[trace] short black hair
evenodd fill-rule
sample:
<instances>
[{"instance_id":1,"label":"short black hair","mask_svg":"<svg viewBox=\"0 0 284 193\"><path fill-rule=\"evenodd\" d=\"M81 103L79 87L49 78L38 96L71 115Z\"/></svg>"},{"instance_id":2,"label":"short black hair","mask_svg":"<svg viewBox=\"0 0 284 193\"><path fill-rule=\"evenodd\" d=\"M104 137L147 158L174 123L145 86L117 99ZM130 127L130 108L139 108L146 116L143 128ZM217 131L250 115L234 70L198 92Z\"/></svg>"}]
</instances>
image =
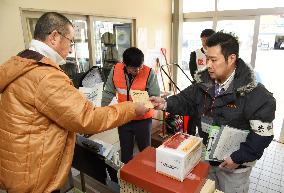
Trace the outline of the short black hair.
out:
<instances>
[{"instance_id":1,"label":"short black hair","mask_svg":"<svg viewBox=\"0 0 284 193\"><path fill-rule=\"evenodd\" d=\"M205 37L207 38L214 34L216 32L212 29L205 29L201 32L200 37L200 38Z\"/></svg>"},{"instance_id":2,"label":"short black hair","mask_svg":"<svg viewBox=\"0 0 284 193\"><path fill-rule=\"evenodd\" d=\"M139 67L143 64L144 60L144 56L143 52L139 49L135 47L131 47L127 49L126 49L123 54L123 61L126 66Z\"/></svg>"},{"instance_id":3,"label":"short black hair","mask_svg":"<svg viewBox=\"0 0 284 193\"><path fill-rule=\"evenodd\" d=\"M208 38L206 43L207 47L211 47L215 46L220 45L221 49L221 51L225 59L226 60L227 60L229 55L234 54L235 54L238 59L239 55L239 45L238 38L234 35L231 33L226 33L222 31L219 31Z\"/></svg>"},{"instance_id":4,"label":"short black hair","mask_svg":"<svg viewBox=\"0 0 284 193\"><path fill-rule=\"evenodd\" d=\"M62 35L66 35L71 32L69 32L68 25L73 26L71 22L68 18L63 15L56 12L49 12L45 13L39 18L35 27L34 35L34 39L44 41L49 34L53 31L56 30L62 34Z\"/></svg>"}]
</instances>

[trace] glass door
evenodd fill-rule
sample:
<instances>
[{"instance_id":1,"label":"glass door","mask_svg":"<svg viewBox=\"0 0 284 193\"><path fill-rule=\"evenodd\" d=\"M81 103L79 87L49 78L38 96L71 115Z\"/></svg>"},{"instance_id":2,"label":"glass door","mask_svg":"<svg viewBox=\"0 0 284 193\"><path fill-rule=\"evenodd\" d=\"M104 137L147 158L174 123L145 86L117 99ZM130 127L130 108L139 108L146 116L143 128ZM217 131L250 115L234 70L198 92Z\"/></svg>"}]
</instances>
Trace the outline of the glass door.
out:
<instances>
[{"instance_id":1,"label":"glass door","mask_svg":"<svg viewBox=\"0 0 284 193\"><path fill-rule=\"evenodd\" d=\"M279 140L283 120L284 116L284 91L281 86L284 81L283 71L284 71L283 59L284 49L284 17L280 15L267 15L265 16L260 16L260 21L258 41L257 48L256 56L255 69L258 73L261 81L269 91L273 93L273 95L276 99L276 116L274 122L274 131L275 139ZM280 141L284 142L284 139L280 139Z\"/></svg>"},{"instance_id":2,"label":"glass door","mask_svg":"<svg viewBox=\"0 0 284 193\"><path fill-rule=\"evenodd\" d=\"M188 21L183 23L183 32L182 53L182 64L180 65L187 75L189 77L192 79L190 73L189 69L189 65L190 53L195 50L202 47L202 43L200 37L201 32L205 29L212 29L213 27L213 21ZM178 85L181 90L185 88L191 84L189 80L188 81L186 77L179 69L177 72L177 81Z\"/></svg>"},{"instance_id":3,"label":"glass door","mask_svg":"<svg viewBox=\"0 0 284 193\"><path fill-rule=\"evenodd\" d=\"M239 18L234 19L230 18L229 19L223 18L225 19L219 19L217 22L217 31L223 30L225 32L231 32L237 36L240 44L240 49L239 56L247 63L251 64L251 58L253 41L254 29L255 20L246 18L244 19L237 19Z\"/></svg>"}]
</instances>

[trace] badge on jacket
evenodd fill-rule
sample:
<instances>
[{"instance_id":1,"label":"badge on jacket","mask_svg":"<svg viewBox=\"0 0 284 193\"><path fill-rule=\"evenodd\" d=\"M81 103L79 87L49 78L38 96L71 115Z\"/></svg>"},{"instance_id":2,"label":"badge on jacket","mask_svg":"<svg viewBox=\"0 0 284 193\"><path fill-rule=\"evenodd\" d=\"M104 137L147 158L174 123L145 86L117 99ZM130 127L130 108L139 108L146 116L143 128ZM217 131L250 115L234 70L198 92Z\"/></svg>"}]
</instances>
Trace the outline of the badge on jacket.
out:
<instances>
[{"instance_id":1,"label":"badge on jacket","mask_svg":"<svg viewBox=\"0 0 284 193\"><path fill-rule=\"evenodd\" d=\"M198 65L203 65L203 59L198 59Z\"/></svg>"}]
</instances>

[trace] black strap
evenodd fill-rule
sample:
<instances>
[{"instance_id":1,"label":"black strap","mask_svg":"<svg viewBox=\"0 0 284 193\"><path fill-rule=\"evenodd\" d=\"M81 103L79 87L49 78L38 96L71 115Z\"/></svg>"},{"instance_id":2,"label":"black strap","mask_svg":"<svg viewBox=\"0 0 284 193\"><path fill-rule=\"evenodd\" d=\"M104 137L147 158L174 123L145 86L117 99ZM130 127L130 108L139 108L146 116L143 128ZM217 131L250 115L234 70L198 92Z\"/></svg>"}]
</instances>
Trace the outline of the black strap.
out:
<instances>
[{"instance_id":1,"label":"black strap","mask_svg":"<svg viewBox=\"0 0 284 193\"><path fill-rule=\"evenodd\" d=\"M222 162L214 161L209 161L210 165L213 166L219 166L221 163ZM236 169L246 168L248 166L243 165L239 165Z\"/></svg>"},{"instance_id":2,"label":"black strap","mask_svg":"<svg viewBox=\"0 0 284 193\"><path fill-rule=\"evenodd\" d=\"M60 190L55 190L50 193L60 193Z\"/></svg>"}]
</instances>

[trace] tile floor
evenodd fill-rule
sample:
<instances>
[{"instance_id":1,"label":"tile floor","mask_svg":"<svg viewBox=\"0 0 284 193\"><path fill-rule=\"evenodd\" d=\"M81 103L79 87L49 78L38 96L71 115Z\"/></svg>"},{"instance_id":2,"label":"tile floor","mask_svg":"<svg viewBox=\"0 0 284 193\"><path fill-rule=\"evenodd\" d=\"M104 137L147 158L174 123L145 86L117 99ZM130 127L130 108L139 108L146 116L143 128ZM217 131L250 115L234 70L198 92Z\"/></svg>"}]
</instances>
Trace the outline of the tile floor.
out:
<instances>
[{"instance_id":1,"label":"tile floor","mask_svg":"<svg viewBox=\"0 0 284 193\"><path fill-rule=\"evenodd\" d=\"M249 193L284 193L284 144L283 144L273 141L270 145L265 151L264 154L260 160L258 160L255 166L252 171L250 178L250 186Z\"/></svg>"}]
</instances>

